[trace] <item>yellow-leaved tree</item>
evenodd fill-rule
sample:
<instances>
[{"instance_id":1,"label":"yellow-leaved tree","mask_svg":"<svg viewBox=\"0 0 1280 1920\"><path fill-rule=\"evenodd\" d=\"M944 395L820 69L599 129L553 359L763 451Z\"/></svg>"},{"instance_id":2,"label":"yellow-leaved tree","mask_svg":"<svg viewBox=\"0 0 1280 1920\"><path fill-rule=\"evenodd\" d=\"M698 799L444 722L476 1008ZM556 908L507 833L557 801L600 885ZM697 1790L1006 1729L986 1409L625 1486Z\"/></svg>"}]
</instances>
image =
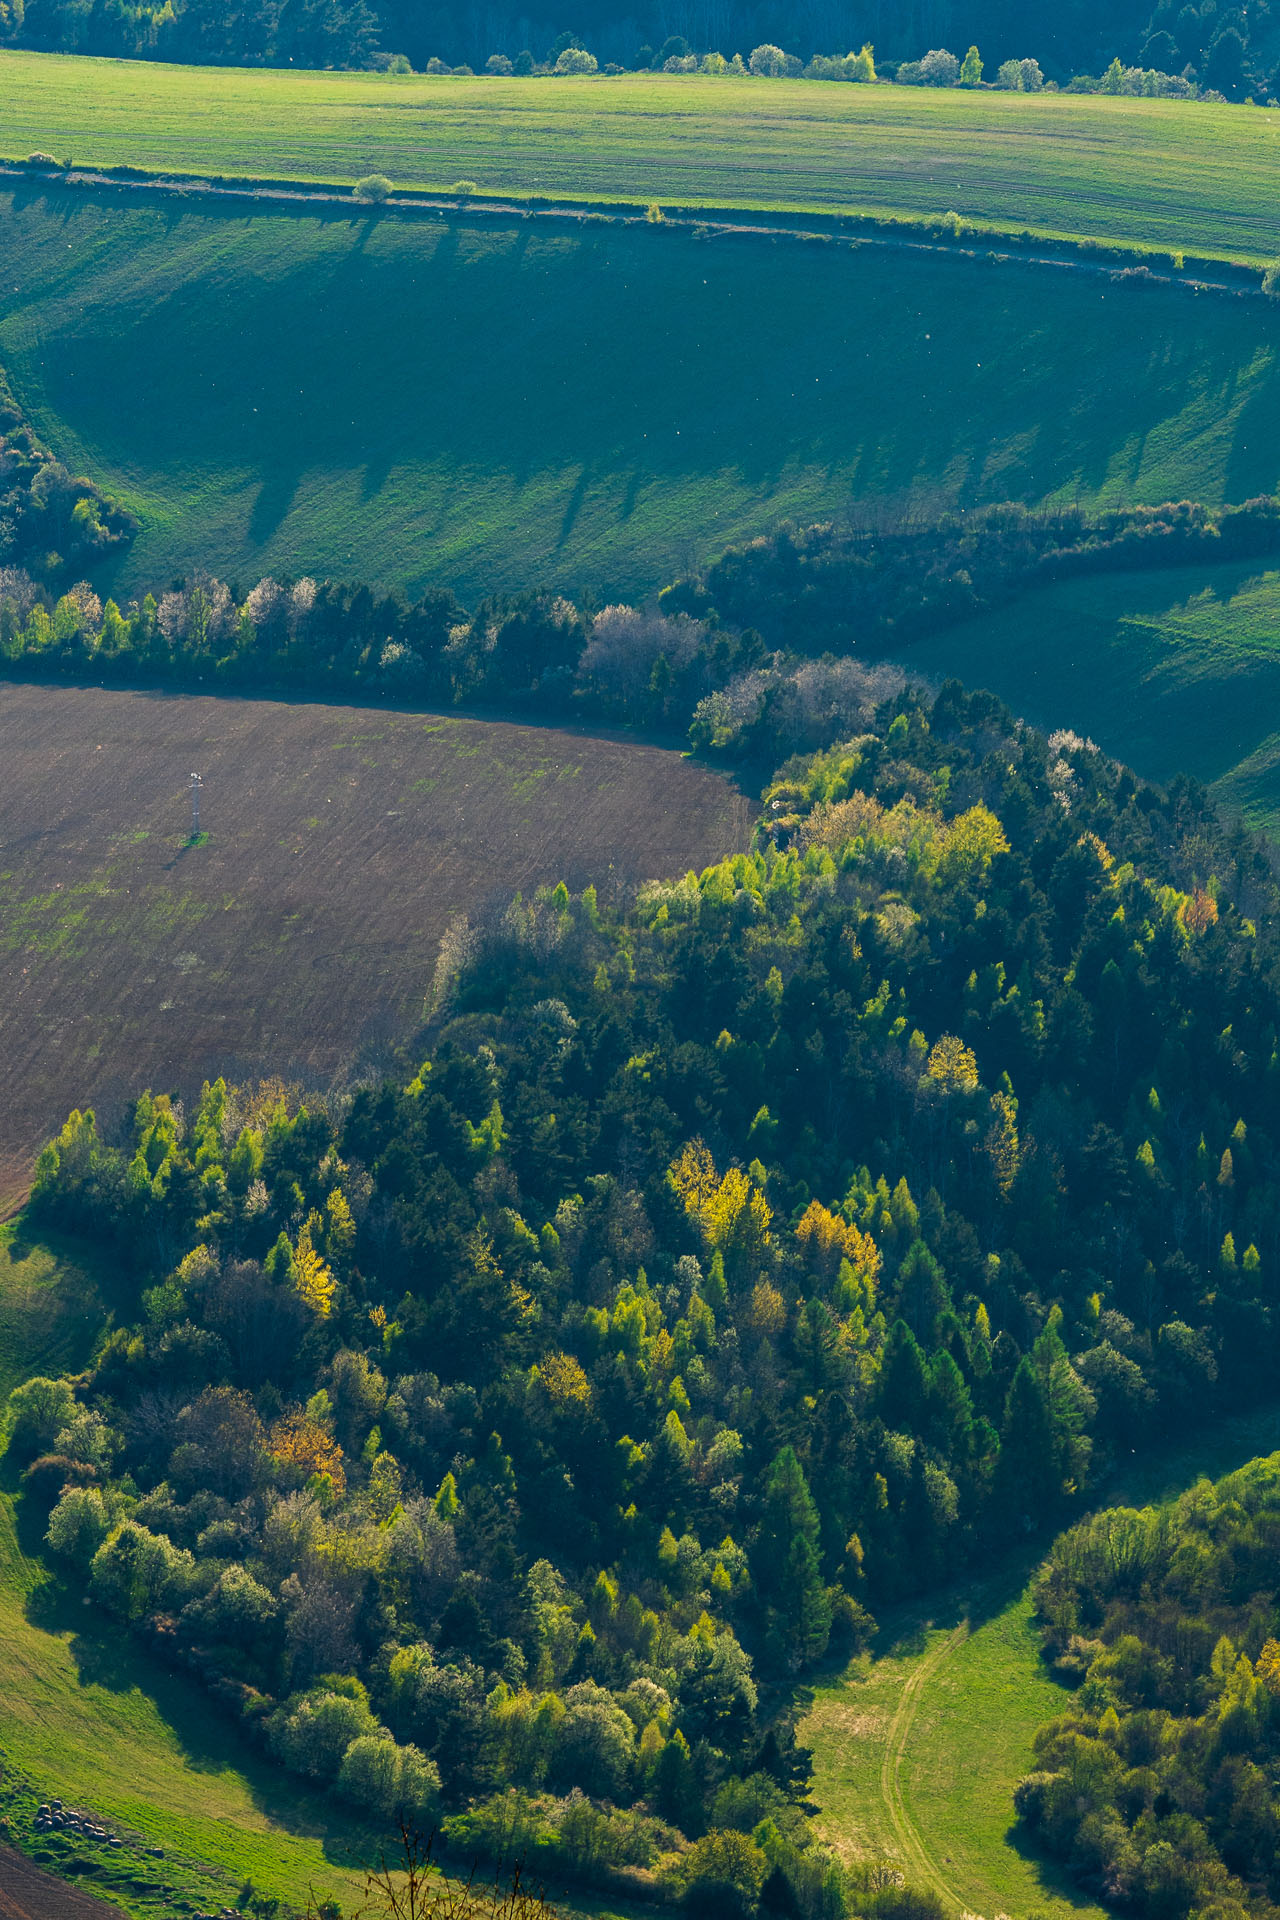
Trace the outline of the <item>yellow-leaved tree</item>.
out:
<instances>
[{"instance_id":1,"label":"yellow-leaved tree","mask_svg":"<svg viewBox=\"0 0 1280 1920\"><path fill-rule=\"evenodd\" d=\"M314 1246L313 1236L324 1229L320 1214L312 1211L300 1231L294 1253L294 1275L297 1292L307 1306L320 1317L327 1317L331 1310L336 1283L332 1272Z\"/></svg>"}]
</instances>

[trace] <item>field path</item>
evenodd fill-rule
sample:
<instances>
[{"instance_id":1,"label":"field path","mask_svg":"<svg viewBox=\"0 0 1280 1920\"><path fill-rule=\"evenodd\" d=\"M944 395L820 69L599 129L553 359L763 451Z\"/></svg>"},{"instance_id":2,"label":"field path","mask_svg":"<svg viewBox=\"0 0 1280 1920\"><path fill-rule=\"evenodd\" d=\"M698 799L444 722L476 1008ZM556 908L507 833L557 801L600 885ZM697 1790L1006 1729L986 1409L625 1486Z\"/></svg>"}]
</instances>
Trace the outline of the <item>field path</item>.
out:
<instances>
[{"instance_id":1,"label":"field path","mask_svg":"<svg viewBox=\"0 0 1280 1920\"><path fill-rule=\"evenodd\" d=\"M903 1757L924 1691L949 1655L968 1637L968 1621L964 1621L936 1643L910 1674L892 1718L880 1772L880 1791L912 1877L930 1886L945 1902L959 1904L959 1894L941 1875L910 1812L902 1791L901 1772Z\"/></svg>"},{"instance_id":2,"label":"field path","mask_svg":"<svg viewBox=\"0 0 1280 1920\"><path fill-rule=\"evenodd\" d=\"M1104 1910L1086 1898L1055 1862L1034 1852L1014 1830L1013 1789L1032 1764L1035 1730L1062 1711L1068 1698L1043 1663L1029 1585L1048 1542L1040 1542L953 1589L904 1606L881 1620L881 1653L856 1657L847 1670L819 1681L799 1732L813 1753L817 1831L847 1864L880 1863L903 1870L913 1884L938 1894L949 1914L1039 1916L1041 1920L1108 1920ZM1280 1447L1280 1405L1271 1404L1132 1459L1097 1493L1097 1506L1158 1503L1174 1498L1203 1475L1215 1478Z\"/></svg>"}]
</instances>

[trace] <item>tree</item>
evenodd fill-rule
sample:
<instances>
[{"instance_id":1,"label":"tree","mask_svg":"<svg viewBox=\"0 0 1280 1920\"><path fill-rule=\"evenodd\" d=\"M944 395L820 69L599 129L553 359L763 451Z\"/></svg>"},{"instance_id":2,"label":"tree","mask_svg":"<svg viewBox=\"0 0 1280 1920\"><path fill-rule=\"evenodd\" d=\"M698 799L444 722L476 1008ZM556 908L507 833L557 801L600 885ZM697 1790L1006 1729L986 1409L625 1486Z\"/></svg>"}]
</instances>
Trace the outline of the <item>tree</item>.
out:
<instances>
[{"instance_id":1,"label":"tree","mask_svg":"<svg viewBox=\"0 0 1280 1920\"><path fill-rule=\"evenodd\" d=\"M337 1789L341 1795L390 1823L426 1828L434 1819L439 1810L440 1780L439 1769L414 1746L400 1746L384 1729L375 1734L358 1735L347 1747L338 1772Z\"/></svg>"},{"instance_id":2,"label":"tree","mask_svg":"<svg viewBox=\"0 0 1280 1920\"><path fill-rule=\"evenodd\" d=\"M353 194L356 199L367 204L374 204L384 202L394 191L392 182L387 176L379 174L370 174L358 178L353 188Z\"/></svg>"},{"instance_id":3,"label":"tree","mask_svg":"<svg viewBox=\"0 0 1280 1920\"><path fill-rule=\"evenodd\" d=\"M680 1863L679 1876L683 1902L687 1912L710 1920L742 1920L754 1913L769 1868L765 1855L749 1836L730 1830L713 1830L694 1843Z\"/></svg>"},{"instance_id":4,"label":"tree","mask_svg":"<svg viewBox=\"0 0 1280 1920\"><path fill-rule=\"evenodd\" d=\"M291 1698L267 1720L266 1733L271 1748L292 1771L317 1779L330 1782L337 1777L346 1752L355 1740L379 1735L378 1726L369 1708L365 1689L355 1680L344 1682L341 1692L325 1681Z\"/></svg>"},{"instance_id":5,"label":"tree","mask_svg":"<svg viewBox=\"0 0 1280 1920\"><path fill-rule=\"evenodd\" d=\"M1055 1504L1062 1488L1057 1471L1056 1448L1044 1388L1030 1360L1024 1355L1017 1368L1006 1399L999 1466L1001 1489L1006 1502L1027 1516L1038 1517Z\"/></svg>"},{"instance_id":6,"label":"tree","mask_svg":"<svg viewBox=\"0 0 1280 1920\"><path fill-rule=\"evenodd\" d=\"M829 1638L832 1614L821 1576L819 1549L820 1521L801 1466L793 1449L788 1445L777 1454L766 1483L760 1526L751 1559L757 1590L766 1601L770 1639L776 1655L787 1669L793 1672L821 1656Z\"/></svg>"},{"instance_id":7,"label":"tree","mask_svg":"<svg viewBox=\"0 0 1280 1920\"><path fill-rule=\"evenodd\" d=\"M86 1573L98 1549L106 1537L110 1524L106 1504L100 1490L92 1487L67 1487L50 1516L46 1539L51 1550L82 1574Z\"/></svg>"},{"instance_id":8,"label":"tree","mask_svg":"<svg viewBox=\"0 0 1280 1920\"><path fill-rule=\"evenodd\" d=\"M773 77L780 77L786 74L788 69L788 57L781 48L771 43L763 43L755 48L750 54L748 64L751 73L758 76Z\"/></svg>"},{"instance_id":9,"label":"tree","mask_svg":"<svg viewBox=\"0 0 1280 1920\"><path fill-rule=\"evenodd\" d=\"M976 45L970 45L961 67L957 83L961 88L977 88L981 83L983 65Z\"/></svg>"}]
</instances>

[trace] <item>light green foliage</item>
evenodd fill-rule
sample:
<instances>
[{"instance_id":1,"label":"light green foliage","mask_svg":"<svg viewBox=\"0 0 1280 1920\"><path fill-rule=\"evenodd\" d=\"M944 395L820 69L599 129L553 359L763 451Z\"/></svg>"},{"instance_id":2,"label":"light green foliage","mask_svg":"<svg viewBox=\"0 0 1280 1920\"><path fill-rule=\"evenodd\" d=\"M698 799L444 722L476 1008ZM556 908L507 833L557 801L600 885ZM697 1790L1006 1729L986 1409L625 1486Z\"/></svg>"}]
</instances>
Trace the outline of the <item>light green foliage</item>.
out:
<instances>
[{"instance_id":1,"label":"light green foliage","mask_svg":"<svg viewBox=\"0 0 1280 1920\"><path fill-rule=\"evenodd\" d=\"M136 1622L157 1608L182 1604L189 1596L196 1582L196 1560L188 1549L175 1547L167 1535L157 1534L131 1520L120 1523L94 1554L90 1568L90 1592L97 1603L126 1622Z\"/></svg>"},{"instance_id":2,"label":"light green foliage","mask_svg":"<svg viewBox=\"0 0 1280 1920\"><path fill-rule=\"evenodd\" d=\"M407 1825L427 1828L438 1810L440 1782L438 1769L413 1746L401 1746L384 1734L360 1734L347 1746L338 1774L338 1793L391 1826L403 1821Z\"/></svg>"},{"instance_id":3,"label":"light green foliage","mask_svg":"<svg viewBox=\"0 0 1280 1920\"><path fill-rule=\"evenodd\" d=\"M337 1778L346 1752L355 1740L377 1736L378 1727L359 1682L350 1682L348 1690L336 1691L330 1682L320 1681L308 1691L295 1695L273 1715L267 1731L272 1749L290 1770L327 1783Z\"/></svg>"}]
</instances>

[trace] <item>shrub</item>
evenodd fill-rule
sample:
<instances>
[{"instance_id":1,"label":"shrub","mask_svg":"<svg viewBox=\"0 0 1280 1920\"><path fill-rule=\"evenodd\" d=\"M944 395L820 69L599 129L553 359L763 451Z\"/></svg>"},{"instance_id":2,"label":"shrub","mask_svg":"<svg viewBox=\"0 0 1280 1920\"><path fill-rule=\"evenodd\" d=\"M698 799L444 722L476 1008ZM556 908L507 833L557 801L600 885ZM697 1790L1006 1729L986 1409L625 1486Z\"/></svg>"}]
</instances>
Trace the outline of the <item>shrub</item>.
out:
<instances>
[{"instance_id":1,"label":"shrub","mask_svg":"<svg viewBox=\"0 0 1280 1920\"><path fill-rule=\"evenodd\" d=\"M439 1808L440 1776L437 1767L412 1745L402 1746L384 1731L374 1734L361 1734L347 1747L338 1773L337 1792L391 1824L403 1823L410 1827L428 1827Z\"/></svg>"},{"instance_id":2,"label":"shrub","mask_svg":"<svg viewBox=\"0 0 1280 1920\"><path fill-rule=\"evenodd\" d=\"M556 60L554 71L557 75L572 75L593 74L598 71L598 63L595 56L583 49L570 47L563 50Z\"/></svg>"},{"instance_id":3,"label":"shrub","mask_svg":"<svg viewBox=\"0 0 1280 1920\"><path fill-rule=\"evenodd\" d=\"M1043 90L1045 84L1043 74L1036 59L1026 58L1009 60L1001 64L997 73L997 86L1005 90L1035 92Z\"/></svg>"},{"instance_id":4,"label":"shrub","mask_svg":"<svg viewBox=\"0 0 1280 1920\"><path fill-rule=\"evenodd\" d=\"M68 1487L62 1495L50 1518L46 1539L50 1549L82 1574L86 1572L109 1530L109 1518L105 1501L97 1488Z\"/></svg>"},{"instance_id":5,"label":"shrub","mask_svg":"<svg viewBox=\"0 0 1280 1920\"><path fill-rule=\"evenodd\" d=\"M37 150L26 157L24 164L29 167L40 169L54 169L63 170L68 163L61 162L54 156Z\"/></svg>"},{"instance_id":6,"label":"shrub","mask_svg":"<svg viewBox=\"0 0 1280 1920\"><path fill-rule=\"evenodd\" d=\"M665 216L659 204L655 202L647 205L645 217L650 224L662 224L665 220Z\"/></svg>"},{"instance_id":7,"label":"shrub","mask_svg":"<svg viewBox=\"0 0 1280 1920\"><path fill-rule=\"evenodd\" d=\"M532 53L526 49L518 54L513 64L513 72L518 77L526 77L532 75L535 69L535 63Z\"/></svg>"},{"instance_id":8,"label":"shrub","mask_svg":"<svg viewBox=\"0 0 1280 1920\"><path fill-rule=\"evenodd\" d=\"M1280 260L1267 265L1262 277L1262 292L1268 296L1275 298L1280 297Z\"/></svg>"},{"instance_id":9,"label":"shrub","mask_svg":"<svg viewBox=\"0 0 1280 1920\"><path fill-rule=\"evenodd\" d=\"M695 1842L679 1864L678 1883L686 1911L713 1920L725 1920L754 1913L767 1873L767 1862L764 1853L748 1835L734 1831L714 1829Z\"/></svg>"},{"instance_id":10,"label":"shrub","mask_svg":"<svg viewBox=\"0 0 1280 1920\"><path fill-rule=\"evenodd\" d=\"M402 75L410 74L414 71L407 56L403 54L395 54L390 59L386 71L393 74Z\"/></svg>"},{"instance_id":11,"label":"shrub","mask_svg":"<svg viewBox=\"0 0 1280 1920\"><path fill-rule=\"evenodd\" d=\"M363 1686L347 1681L340 1693L332 1680L321 1682L292 1698L272 1715L266 1729L270 1747L288 1768L300 1774L330 1782L336 1778L349 1747L357 1740L380 1736L380 1730L370 1711Z\"/></svg>"},{"instance_id":12,"label":"shrub","mask_svg":"<svg viewBox=\"0 0 1280 1920\"><path fill-rule=\"evenodd\" d=\"M760 77L785 77L791 70L792 57L787 55L781 48L771 43L763 43L751 51L748 63L751 73ZM795 70L799 71L799 63L795 62Z\"/></svg>"},{"instance_id":13,"label":"shrub","mask_svg":"<svg viewBox=\"0 0 1280 1920\"><path fill-rule=\"evenodd\" d=\"M464 199L473 195L478 191L477 183L471 180L461 179L452 183L451 192L459 198Z\"/></svg>"},{"instance_id":14,"label":"shrub","mask_svg":"<svg viewBox=\"0 0 1280 1920\"><path fill-rule=\"evenodd\" d=\"M424 72L430 75L449 75L452 70L449 65L438 57L433 56L427 63Z\"/></svg>"},{"instance_id":15,"label":"shrub","mask_svg":"<svg viewBox=\"0 0 1280 1920\"><path fill-rule=\"evenodd\" d=\"M392 182L385 176L377 173L361 177L355 184L353 190L354 197L363 203L372 204L385 201L393 191Z\"/></svg>"},{"instance_id":16,"label":"shrub","mask_svg":"<svg viewBox=\"0 0 1280 1920\"><path fill-rule=\"evenodd\" d=\"M485 64L485 71L491 75L500 76L511 76L514 70L513 63L510 58L502 54L494 54L489 56Z\"/></svg>"}]
</instances>

